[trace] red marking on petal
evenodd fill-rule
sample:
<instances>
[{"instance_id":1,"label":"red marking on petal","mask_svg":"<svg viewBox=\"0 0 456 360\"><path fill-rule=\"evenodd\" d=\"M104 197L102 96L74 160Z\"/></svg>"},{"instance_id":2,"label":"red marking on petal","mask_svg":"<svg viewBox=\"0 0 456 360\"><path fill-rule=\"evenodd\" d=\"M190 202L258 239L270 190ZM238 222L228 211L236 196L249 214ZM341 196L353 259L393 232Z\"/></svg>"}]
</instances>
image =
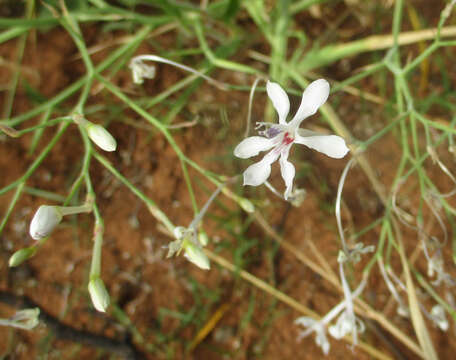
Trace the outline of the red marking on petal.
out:
<instances>
[{"instance_id":1,"label":"red marking on petal","mask_svg":"<svg viewBox=\"0 0 456 360\"><path fill-rule=\"evenodd\" d=\"M291 144L294 140L295 139L289 136L291 135L287 132L286 132L282 141L283 144L287 145Z\"/></svg>"}]
</instances>

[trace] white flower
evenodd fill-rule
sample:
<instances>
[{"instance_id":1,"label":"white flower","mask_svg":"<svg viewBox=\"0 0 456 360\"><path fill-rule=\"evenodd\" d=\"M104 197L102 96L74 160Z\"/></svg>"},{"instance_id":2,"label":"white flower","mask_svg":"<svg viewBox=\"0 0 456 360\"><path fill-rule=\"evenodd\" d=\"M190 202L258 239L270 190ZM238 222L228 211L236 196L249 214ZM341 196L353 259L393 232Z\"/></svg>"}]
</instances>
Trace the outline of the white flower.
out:
<instances>
[{"instance_id":1,"label":"white flower","mask_svg":"<svg viewBox=\"0 0 456 360\"><path fill-rule=\"evenodd\" d=\"M259 133L262 135L245 138L234 150L234 155L240 158L247 158L258 155L262 151L273 149L264 156L262 160L249 166L244 172L244 185L258 186L264 183L270 175L272 163L279 159L281 174L286 186L284 196L286 200L291 193L295 171L294 165L287 160L292 143L303 144L328 156L335 158L343 158L349 150L346 145L344 139L335 135L324 135L298 128L302 121L306 118L316 113L319 107L325 103L329 94L329 83L323 79L319 79L310 84L303 93L300 106L294 117L289 122L285 121L289 113L290 103L287 95L279 84L268 81L266 89L269 97L279 116L279 124L258 123L267 129Z\"/></svg>"},{"instance_id":2,"label":"white flower","mask_svg":"<svg viewBox=\"0 0 456 360\"><path fill-rule=\"evenodd\" d=\"M96 124L91 123L87 121L86 128L88 135L93 142L102 149L107 152L111 152L116 150L117 144L115 139L103 126Z\"/></svg>"},{"instance_id":3,"label":"white flower","mask_svg":"<svg viewBox=\"0 0 456 360\"><path fill-rule=\"evenodd\" d=\"M310 333L315 332L316 338L315 336L315 341L318 346L321 347L324 354L328 355L330 348L330 344L326 336L324 322L315 320L315 319L308 317L304 316L296 319L294 324L301 325L307 329L299 334L299 338L307 337Z\"/></svg>"},{"instance_id":4,"label":"white flower","mask_svg":"<svg viewBox=\"0 0 456 360\"><path fill-rule=\"evenodd\" d=\"M106 312L106 310L109 305L110 301L110 297L103 282L100 277L96 276L89 281L88 289L91 297L92 302L96 310L102 312Z\"/></svg>"},{"instance_id":5,"label":"white flower","mask_svg":"<svg viewBox=\"0 0 456 360\"><path fill-rule=\"evenodd\" d=\"M445 312L444 308L440 305L436 305L432 307L430 314L431 318L438 327L443 331L447 331L449 327L449 324L446 318Z\"/></svg>"},{"instance_id":6,"label":"white flower","mask_svg":"<svg viewBox=\"0 0 456 360\"><path fill-rule=\"evenodd\" d=\"M329 326L328 331L335 339L342 339L346 335L355 331L362 333L365 329L364 323L356 317L352 318L349 313L345 310L340 314L338 319L335 325Z\"/></svg>"},{"instance_id":7,"label":"white flower","mask_svg":"<svg viewBox=\"0 0 456 360\"><path fill-rule=\"evenodd\" d=\"M48 236L60 222L63 216L59 208L55 206L43 205L38 208L31 222L29 231L32 238L36 240L39 240Z\"/></svg>"}]
</instances>

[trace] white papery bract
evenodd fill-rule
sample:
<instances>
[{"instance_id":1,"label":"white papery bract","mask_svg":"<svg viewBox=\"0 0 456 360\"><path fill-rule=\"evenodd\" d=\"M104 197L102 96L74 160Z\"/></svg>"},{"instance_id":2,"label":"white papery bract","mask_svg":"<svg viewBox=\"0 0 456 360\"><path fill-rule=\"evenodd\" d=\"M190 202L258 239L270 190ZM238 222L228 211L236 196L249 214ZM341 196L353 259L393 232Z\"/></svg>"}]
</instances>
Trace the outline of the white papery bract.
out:
<instances>
[{"instance_id":1,"label":"white papery bract","mask_svg":"<svg viewBox=\"0 0 456 360\"><path fill-rule=\"evenodd\" d=\"M343 158L349 150L346 145L344 139L335 135L324 135L298 128L302 121L309 116L315 114L319 107L325 103L329 94L329 83L322 78L311 83L304 91L300 106L294 117L288 123L286 119L289 112L290 104L288 96L279 84L268 81L266 87L268 95L279 116L279 124L259 123L266 130L260 132L260 136L254 136L244 139L234 150L234 155L240 158L249 158L257 155L261 152L272 149L262 160L249 166L244 172L244 185L258 186L264 183L270 175L272 163L279 159L281 174L286 186L284 196L287 200L292 191L295 168L288 160L290 149L293 143L301 144L323 153L332 158Z\"/></svg>"}]
</instances>

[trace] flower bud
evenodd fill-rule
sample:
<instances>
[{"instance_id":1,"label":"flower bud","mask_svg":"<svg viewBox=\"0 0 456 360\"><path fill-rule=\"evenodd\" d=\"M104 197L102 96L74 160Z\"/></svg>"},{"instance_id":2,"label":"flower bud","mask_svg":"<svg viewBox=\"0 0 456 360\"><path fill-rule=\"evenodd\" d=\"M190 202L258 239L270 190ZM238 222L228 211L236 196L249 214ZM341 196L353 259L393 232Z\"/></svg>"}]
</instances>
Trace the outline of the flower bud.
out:
<instances>
[{"instance_id":1,"label":"flower bud","mask_svg":"<svg viewBox=\"0 0 456 360\"><path fill-rule=\"evenodd\" d=\"M90 294L93 305L97 311L105 312L110 302L110 297L103 282L100 277L96 276L89 281L88 289Z\"/></svg>"},{"instance_id":2,"label":"flower bud","mask_svg":"<svg viewBox=\"0 0 456 360\"><path fill-rule=\"evenodd\" d=\"M115 151L117 146L116 140L114 138L104 127L100 125L87 122L86 129L91 140L98 146L102 149L109 152Z\"/></svg>"},{"instance_id":3,"label":"flower bud","mask_svg":"<svg viewBox=\"0 0 456 360\"><path fill-rule=\"evenodd\" d=\"M255 208L252 202L249 200L245 198L240 198L238 202L238 203L242 208L242 209L248 213L253 213L255 210Z\"/></svg>"},{"instance_id":4,"label":"flower bud","mask_svg":"<svg viewBox=\"0 0 456 360\"><path fill-rule=\"evenodd\" d=\"M29 247L27 247L19 250L14 253L10 258L9 261L9 265L10 267L14 267L18 266L22 263L30 258L36 254L37 248L33 246Z\"/></svg>"},{"instance_id":5,"label":"flower bud","mask_svg":"<svg viewBox=\"0 0 456 360\"><path fill-rule=\"evenodd\" d=\"M30 308L17 311L15 315L9 319L4 322L5 325L14 327L27 330L31 330L39 324L39 320L40 308Z\"/></svg>"},{"instance_id":6,"label":"flower bud","mask_svg":"<svg viewBox=\"0 0 456 360\"><path fill-rule=\"evenodd\" d=\"M200 231L198 235L198 240L201 245L201 246L205 247L209 243L209 239L208 236L205 232L201 231Z\"/></svg>"},{"instance_id":7,"label":"flower bud","mask_svg":"<svg viewBox=\"0 0 456 360\"><path fill-rule=\"evenodd\" d=\"M200 247L190 241L185 241L183 245L184 251L185 249L185 254L184 256L191 262L202 269L207 270L211 269L210 268L210 263L208 258Z\"/></svg>"},{"instance_id":8,"label":"flower bud","mask_svg":"<svg viewBox=\"0 0 456 360\"><path fill-rule=\"evenodd\" d=\"M29 232L32 238L36 240L39 240L48 236L60 222L62 219L62 214L58 207L54 206L43 205L38 208L31 222Z\"/></svg>"}]
</instances>

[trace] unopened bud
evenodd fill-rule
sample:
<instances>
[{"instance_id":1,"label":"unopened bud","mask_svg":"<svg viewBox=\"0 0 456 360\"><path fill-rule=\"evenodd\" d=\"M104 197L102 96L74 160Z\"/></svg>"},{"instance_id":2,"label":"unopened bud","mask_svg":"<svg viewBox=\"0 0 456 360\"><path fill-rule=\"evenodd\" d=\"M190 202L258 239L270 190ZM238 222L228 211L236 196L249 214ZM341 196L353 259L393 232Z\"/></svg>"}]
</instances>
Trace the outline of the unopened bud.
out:
<instances>
[{"instance_id":1,"label":"unopened bud","mask_svg":"<svg viewBox=\"0 0 456 360\"><path fill-rule=\"evenodd\" d=\"M105 151L111 152L116 150L117 144L115 139L104 127L100 125L87 122L86 125L86 129L91 140L98 146Z\"/></svg>"},{"instance_id":2,"label":"unopened bud","mask_svg":"<svg viewBox=\"0 0 456 360\"><path fill-rule=\"evenodd\" d=\"M90 294L93 305L97 311L105 312L110 303L110 297L103 282L100 277L96 276L89 281L88 289Z\"/></svg>"},{"instance_id":3,"label":"unopened bud","mask_svg":"<svg viewBox=\"0 0 456 360\"><path fill-rule=\"evenodd\" d=\"M242 209L248 213L253 213L255 209L255 208L252 202L249 200L245 198L240 198L238 202Z\"/></svg>"},{"instance_id":4,"label":"unopened bud","mask_svg":"<svg viewBox=\"0 0 456 360\"><path fill-rule=\"evenodd\" d=\"M207 270L211 269L210 268L210 263L208 258L203 251L202 248L190 241L185 241L183 245L184 251L185 249L185 254L184 256L191 262L202 269Z\"/></svg>"},{"instance_id":5,"label":"unopened bud","mask_svg":"<svg viewBox=\"0 0 456 360\"><path fill-rule=\"evenodd\" d=\"M19 250L14 253L10 258L9 261L9 265L10 267L14 267L18 266L25 261L34 256L37 250L38 249L34 246L30 246L32 247L27 247Z\"/></svg>"},{"instance_id":6,"label":"unopened bud","mask_svg":"<svg viewBox=\"0 0 456 360\"><path fill-rule=\"evenodd\" d=\"M38 208L31 222L29 231L32 238L36 240L39 240L48 236L49 236L62 219L62 214L58 207L55 206L43 205Z\"/></svg>"},{"instance_id":7,"label":"unopened bud","mask_svg":"<svg viewBox=\"0 0 456 360\"><path fill-rule=\"evenodd\" d=\"M198 240L201 245L201 246L205 247L208 244L209 240L208 236L205 232L201 231L200 231L198 235Z\"/></svg>"}]
</instances>

